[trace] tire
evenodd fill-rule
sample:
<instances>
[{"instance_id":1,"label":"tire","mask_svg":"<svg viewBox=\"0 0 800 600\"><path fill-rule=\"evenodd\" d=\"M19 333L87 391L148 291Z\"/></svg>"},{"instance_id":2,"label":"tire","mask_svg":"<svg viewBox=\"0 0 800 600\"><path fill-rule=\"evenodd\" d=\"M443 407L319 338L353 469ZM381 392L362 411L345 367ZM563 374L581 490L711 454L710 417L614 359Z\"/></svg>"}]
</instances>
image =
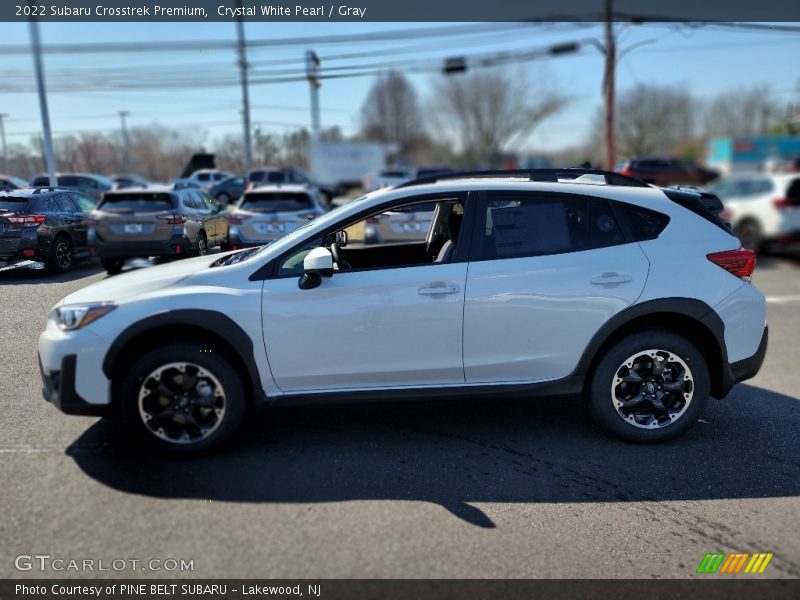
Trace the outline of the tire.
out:
<instances>
[{"instance_id":1,"label":"tire","mask_svg":"<svg viewBox=\"0 0 800 600\"><path fill-rule=\"evenodd\" d=\"M763 243L761 229L758 223L753 220L745 220L736 227L735 233L744 248L756 251L757 252L761 250Z\"/></svg>"},{"instance_id":2,"label":"tire","mask_svg":"<svg viewBox=\"0 0 800 600\"><path fill-rule=\"evenodd\" d=\"M222 447L242 428L247 412L248 403L239 373L226 358L200 345L189 343L178 343L157 348L140 357L124 375L119 385L119 420L127 439L138 446L142 444L172 453L188 455L207 452ZM195 376L197 382L194 387L185 387L184 373ZM147 390L155 390L163 384L166 393L162 396Z\"/></svg>"},{"instance_id":3,"label":"tire","mask_svg":"<svg viewBox=\"0 0 800 600\"><path fill-rule=\"evenodd\" d=\"M589 411L596 422L608 431L626 440L639 443L657 443L677 437L694 425L704 410L710 395L710 377L707 362L701 352L684 337L665 330L651 330L630 335L615 343L599 361L591 374L587 400ZM663 364L660 375L653 376L654 359Z\"/></svg>"},{"instance_id":4,"label":"tire","mask_svg":"<svg viewBox=\"0 0 800 600\"><path fill-rule=\"evenodd\" d=\"M110 275L115 275L121 272L123 265L123 260L116 258L101 258L101 265L106 272Z\"/></svg>"},{"instance_id":5,"label":"tire","mask_svg":"<svg viewBox=\"0 0 800 600\"><path fill-rule=\"evenodd\" d=\"M201 231L198 236L196 247L191 256L204 256L208 251L208 242L205 233Z\"/></svg>"},{"instance_id":6,"label":"tire","mask_svg":"<svg viewBox=\"0 0 800 600\"><path fill-rule=\"evenodd\" d=\"M219 192L221 193L217 194L216 199L220 204L220 205L225 206L229 204L230 202L230 197L227 193L223 192Z\"/></svg>"},{"instance_id":7,"label":"tire","mask_svg":"<svg viewBox=\"0 0 800 600\"><path fill-rule=\"evenodd\" d=\"M68 271L74 266L74 248L71 240L65 234L58 234L52 241L46 262L46 266L51 272L58 273L63 273Z\"/></svg>"}]
</instances>

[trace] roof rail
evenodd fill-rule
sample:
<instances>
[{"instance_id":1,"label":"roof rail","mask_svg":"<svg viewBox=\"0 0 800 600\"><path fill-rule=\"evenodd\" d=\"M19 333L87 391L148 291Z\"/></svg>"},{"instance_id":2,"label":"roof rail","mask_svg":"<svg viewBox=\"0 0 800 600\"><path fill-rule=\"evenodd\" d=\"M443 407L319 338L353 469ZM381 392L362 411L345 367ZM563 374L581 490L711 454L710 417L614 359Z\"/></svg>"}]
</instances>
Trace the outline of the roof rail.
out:
<instances>
[{"instance_id":1,"label":"roof rail","mask_svg":"<svg viewBox=\"0 0 800 600\"><path fill-rule=\"evenodd\" d=\"M640 180L611 171L588 168L564 168L562 169L531 169L470 171L446 173L415 179L397 186L394 189L434 183L444 180L461 179L518 178L526 178L531 181L550 182L557 182L561 179L574 179L584 175L598 175L604 177L607 184L612 185L638 187L651 187Z\"/></svg>"}]
</instances>

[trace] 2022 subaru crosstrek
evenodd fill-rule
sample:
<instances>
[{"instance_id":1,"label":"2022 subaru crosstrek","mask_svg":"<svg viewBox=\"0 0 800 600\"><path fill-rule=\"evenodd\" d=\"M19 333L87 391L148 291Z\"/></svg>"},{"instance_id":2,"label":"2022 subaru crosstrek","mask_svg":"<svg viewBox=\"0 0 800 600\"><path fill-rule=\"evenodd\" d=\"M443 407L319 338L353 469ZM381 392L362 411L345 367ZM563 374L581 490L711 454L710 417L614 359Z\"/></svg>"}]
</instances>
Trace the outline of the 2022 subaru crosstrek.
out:
<instances>
[{"instance_id":1,"label":"2022 subaru crosstrek","mask_svg":"<svg viewBox=\"0 0 800 600\"><path fill-rule=\"evenodd\" d=\"M756 260L703 203L700 194L657 188L611 172L566 169L509 173L441 175L370 194L315 219L266 246L159 266L102 281L68 296L55 306L38 344L46 398L69 414L112 415L135 437L181 453L210 449L236 436L249 410L260 402L300 402L326 397L349 399L487 395L583 394L596 420L612 433L636 442L657 442L677 436L696 422L710 396L723 398L735 383L753 376L762 365L767 343L764 296L748 281ZM420 203L436 207L425 239L379 244L363 243L366 220Z\"/></svg>"}]
</instances>

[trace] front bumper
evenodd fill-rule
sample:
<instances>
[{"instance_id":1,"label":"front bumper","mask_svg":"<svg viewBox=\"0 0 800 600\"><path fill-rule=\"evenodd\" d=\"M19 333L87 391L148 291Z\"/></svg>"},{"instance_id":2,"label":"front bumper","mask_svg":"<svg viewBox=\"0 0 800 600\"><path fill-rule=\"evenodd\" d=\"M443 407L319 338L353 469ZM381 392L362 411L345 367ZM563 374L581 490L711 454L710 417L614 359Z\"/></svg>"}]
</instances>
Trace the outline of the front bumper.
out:
<instances>
[{"instance_id":1,"label":"front bumper","mask_svg":"<svg viewBox=\"0 0 800 600\"><path fill-rule=\"evenodd\" d=\"M46 328L39 338L38 349L39 364L43 385L43 397L67 414L92 415L105 415L110 403L110 382L102 370L102 364L110 344L91 330L92 326L69 332L61 331L52 320L48 319Z\"/></svg>"},{"instance_id":2,"label":"front bumper","mask_svg":"<svg viewBox=\"0 0 800 600\"><path fill-rule=\"evenodd\" d=\"M60 369L45 373L40 356L39 360L39 368L43 383L42 393L45 400L49 402L66 414L89 416L106 416L110 409L110 405L103 405L91 404L79 395L75 388L75 382L77 367L77 357L74 353L62 357Z\"/></svg>"}]
</instances>

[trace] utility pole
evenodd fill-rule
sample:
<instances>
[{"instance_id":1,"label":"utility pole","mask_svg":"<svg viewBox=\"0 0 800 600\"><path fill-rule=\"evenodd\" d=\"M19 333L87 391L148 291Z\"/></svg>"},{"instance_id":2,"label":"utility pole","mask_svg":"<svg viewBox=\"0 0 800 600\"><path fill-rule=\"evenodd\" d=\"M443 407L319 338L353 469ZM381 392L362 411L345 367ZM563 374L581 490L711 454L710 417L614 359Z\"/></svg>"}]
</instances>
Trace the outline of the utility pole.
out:
<instances>
[{"instance_id":1,"label":"utility pole","mask_svg":"<svg viewBox=\"0 0 800 600\"><path fill-rule=\"evenodd\" d=\"M250 108L248 82L248 66L246 54L246 48L243 15L237 19L237 36L240 76L242 92L242 112L244 135L244 162L245 176L249 172L252 167L252 145L250 115ZM241 0L237 0L237 7L241 8L242 4Z\"/></svg>"},{"instance_id":2,"label":"utility pole","mask_svg":"<svg viewBox=\"0 0 800 600\"><path fill-rule=\"evenodd\" d=\"M4 119L8 117L8 114L0 113L0 144L2 144L2 150L4 162L4 173L10 176L10 164L7 147L6 140L4 124Z\"/></svg>"},{"instance_id":3,"label":"utility pole","mask_svg":"<svg viewBox=\"0 0 800 600\"><path fill-rule=\"evenodd\" d=\"M310 88L311 116L312 140L318 140L320 135L321 127L319 100L319 89L321 85L319 77L320 61L315 52L311 50L306 50L306 76L309 82Z\"/></svg>"},{"instance_id":4,"label":"utility pole","mask_svg":"<svg viewBox=\"0 0 800 600\"><path fill-rule=\"evenodd\" d=\"M42 123L44 152L50 187L56 187L57 183L56 173L48 106L45 85L43 63L39 30L39 23L35 20L30 20L30 31L33 54L35 74L36 76L40 110Z\"/></svg>"},{"instance_id":5,"label":"utility pole","mask_svg":"<svg viewBox=\"0 0 800 600\"><path fill-rule=\"evenodd\" d=\"M604 46L605 60L604 87L605 123L606 165L607 170L613 170L616 163L615 113L615 73L617 57L612 7L612 0L604 0L605 8L605 42Z\"/></svg>"},{"instance_id":6,"label":"utility pole","mask_svg":"<svg viewBox=\"0 0 800 600\"><path fill-rule=\"evenodd\" d=\"M128 173L129 169L129 140L126 119L130 114L130 111L119 111L121 127L122 141L123 146L122 150L121 169L122 173Z\"/></svg>"}]
</instances>

